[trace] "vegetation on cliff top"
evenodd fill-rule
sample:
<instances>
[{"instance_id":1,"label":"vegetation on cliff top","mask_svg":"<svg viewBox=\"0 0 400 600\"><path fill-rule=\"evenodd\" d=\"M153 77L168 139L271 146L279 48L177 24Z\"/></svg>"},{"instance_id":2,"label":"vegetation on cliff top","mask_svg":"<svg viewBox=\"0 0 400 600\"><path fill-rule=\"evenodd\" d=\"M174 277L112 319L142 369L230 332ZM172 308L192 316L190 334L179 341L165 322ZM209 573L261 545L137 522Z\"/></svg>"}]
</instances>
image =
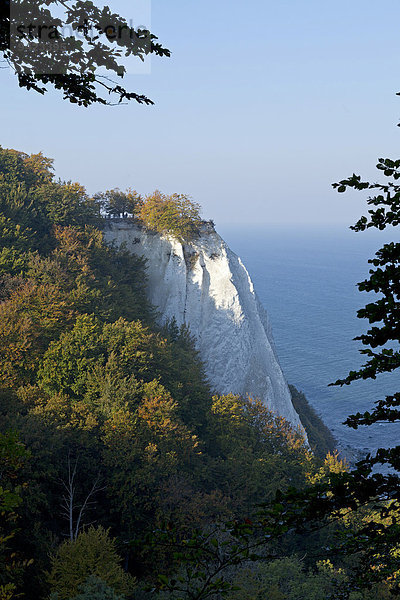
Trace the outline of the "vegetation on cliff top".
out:
<instances>
[{"instance_id":1,"label":"vegetation on cliff top","mask_svg":"<svg viewBox=\"0 0 400 600\"><path fill-rule=\"evenodd\" d=\"M193 201L189 196L182 194L176 194L167 195L157 190L142 198L135 190L129 189L124 192L116 188L96 194L95 200L99 207L102 214L105 214L107 218L128 218L158 233L167 233L173 235L182 242L189 241L199 234L199 228L202 223L200 215L201 206Z\"/></svg>"},{"instance_id":2,"label":"vegetation on cliff top","mask_svg":"<svg viewBox=\"0 0 400 600\"><path fill-rule=\"evenodd\" d=\"M144 198L139 204L138 215L139 219L144 225L161 233L166 232L170 233L182 241L192 239L198 232L201 223L200 212L201 208L200 205L194 202L186 195L178 194L166 195L157 190L152 194Z\"/></svg>"}]
</instances>

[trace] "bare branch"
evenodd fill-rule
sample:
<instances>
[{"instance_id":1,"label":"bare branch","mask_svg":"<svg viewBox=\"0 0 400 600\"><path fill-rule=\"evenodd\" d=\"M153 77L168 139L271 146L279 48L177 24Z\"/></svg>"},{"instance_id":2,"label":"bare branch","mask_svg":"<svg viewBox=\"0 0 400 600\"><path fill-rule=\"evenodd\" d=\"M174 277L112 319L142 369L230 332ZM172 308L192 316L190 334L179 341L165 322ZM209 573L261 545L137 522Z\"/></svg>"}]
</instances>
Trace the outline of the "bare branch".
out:
<instances>
[{"instance_id":1,"label":"bare branch","mask_svg":"<svg viewBox=\"0 0 400 600\"><path fill-rule=\"evenodd\" d=\"M100 488L98 485L101 476L98 475L91 489L85 499L82 505L77 518L75 530L75 540L78 535L81 524L82 517L90 505L94 505L96 503L90 500L97 492L104 488Z\"/></svg>"}]
</instances>

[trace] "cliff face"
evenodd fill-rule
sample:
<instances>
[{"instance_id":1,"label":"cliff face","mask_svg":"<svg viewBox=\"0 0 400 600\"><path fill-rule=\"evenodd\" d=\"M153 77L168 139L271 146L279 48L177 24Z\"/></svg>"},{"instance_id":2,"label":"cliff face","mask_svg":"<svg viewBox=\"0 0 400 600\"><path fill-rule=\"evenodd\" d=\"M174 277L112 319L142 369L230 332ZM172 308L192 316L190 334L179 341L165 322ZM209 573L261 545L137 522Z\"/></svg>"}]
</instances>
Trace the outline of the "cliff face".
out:
<instances>
[{"instance_id":1,"label":"cliff face","mask_svg":"<svg viewBox=\"0 0 400 600\"><path fill-rule=\"evenodd\" d=\"M300 425L299 418L293 407L289 390L274 350L272 337L267 315L259 301L248 273L239 257L234 254L210 225L204 224L200 237L188 244L183 244L171 236L158 234L144 229L129 221L110 221L106 225L104 235L107 242L115 242L118 246L125 242L128 250L147 259L149 300L158 308L163 321L175 317L178 325L186 322L195 338L211 384L217 393L236 393L260 398L269 408L287 419L295 426Z\"/></svg>"}]
</instances>

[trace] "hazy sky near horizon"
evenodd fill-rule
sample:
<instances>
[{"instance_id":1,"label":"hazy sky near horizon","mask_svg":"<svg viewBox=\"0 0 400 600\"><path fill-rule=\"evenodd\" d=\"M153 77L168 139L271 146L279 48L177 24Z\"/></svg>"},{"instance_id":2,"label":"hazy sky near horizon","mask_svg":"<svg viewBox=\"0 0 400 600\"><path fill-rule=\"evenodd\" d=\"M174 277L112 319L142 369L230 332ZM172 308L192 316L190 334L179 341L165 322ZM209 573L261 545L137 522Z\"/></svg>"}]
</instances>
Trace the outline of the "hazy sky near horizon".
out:
<instances>
[{"instance_id":1,"label":"hazy sky near horizon","mask_svg":"<svg viewBox=\"0 0 400 600\"><path fill-rule=\"evenodd\" d=\"M377 156L400 157L400 98L395 95L400 89L400 38L398 34L400 7L398 0L336 2L254 0L246 3L233 0L193 2L151 0L151 29L172 52L172 58L152 58L150 74L129 74L125 80L126 87L149 96L157 103L151 108L132 103L127 106L78 108L63 100L56 92L43 96L19 89L15 78L6 69L0 70L1 145L29 152L41 152L55 159L56 176L84 183L90 193L114 187L133 187L145 194L157 188L167 193L180 192L189 194L202 205L205 218L213 218L217 224L351 224L366 207L362 195L338 195L329 184L356 172L373 179L380 178L375 168ZM135 22L135 2L109 0L109 6Z\"/></svg>"}]
</instances>

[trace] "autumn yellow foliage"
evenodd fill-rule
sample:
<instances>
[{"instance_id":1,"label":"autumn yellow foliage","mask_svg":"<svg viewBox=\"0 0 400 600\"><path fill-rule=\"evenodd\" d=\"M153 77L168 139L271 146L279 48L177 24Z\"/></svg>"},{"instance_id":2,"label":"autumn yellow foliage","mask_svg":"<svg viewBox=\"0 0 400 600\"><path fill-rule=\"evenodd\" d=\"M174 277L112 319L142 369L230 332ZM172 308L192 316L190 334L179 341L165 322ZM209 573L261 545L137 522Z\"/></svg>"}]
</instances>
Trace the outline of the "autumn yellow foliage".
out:
<instances>
[{"instance_id":1,"label":"autumn yellow foliage","mask_svg":"<svg viewBox=\"0 0 400 600\"><path fill-rule=\"evenodd\" d=\"M148 196L140 203L138 211L138 216L144 225L161 233L169 233L175 236L182 241L186 241L192 239L198 232L199 225L201 224L200 212L201 206L194 202L186 195L178 194L166 195L157 190L154 193Z\"/></svg>"}]
</instances>

